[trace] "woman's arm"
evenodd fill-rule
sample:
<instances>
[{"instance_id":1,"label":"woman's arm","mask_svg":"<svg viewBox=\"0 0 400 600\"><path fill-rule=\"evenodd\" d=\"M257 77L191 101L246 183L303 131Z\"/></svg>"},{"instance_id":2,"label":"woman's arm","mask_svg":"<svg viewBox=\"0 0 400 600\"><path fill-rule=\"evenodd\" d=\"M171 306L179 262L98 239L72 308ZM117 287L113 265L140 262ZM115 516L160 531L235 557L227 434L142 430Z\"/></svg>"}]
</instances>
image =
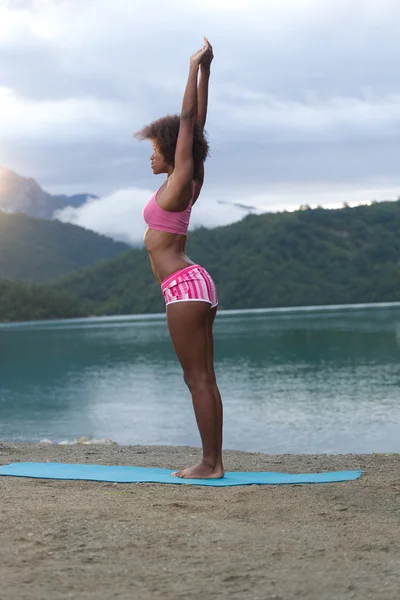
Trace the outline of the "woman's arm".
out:
<instances>
[{"instance_id":1,"label":"woman's arm","mask_svg":"<svg viewBox=\"0 0 400 600\"><path fill-rule=\"evenodd\" d=\"M200 66L200 81L198 87L198 103L197 120L203 130L206 122L208 103L208 94L210 73L211 63L213 59L213 49L206 37L205 40L207 49Z\"/></svg>"},{"instance_id":2,"label":"woman's arm","mask_svg":"<svg viewBox=\"0 0 400 600\"><path fill-rule=\"evenodd\" d=\"M205 38L207 48L207 52L203 57L200 67L200 81L198 87L198 102L197 121L203 130L204 129L207 117L208 99L209 79L210 77L211 63L214 57L213 54L213 50L211 45L207 38ZM204 164L202 163L194 174L194 178L196 183L195 200L199 196L204 180Z\"/></svg>"},{"instance_id":3,"label":"woman's arm","mask_svg":"<svg viewBox=\"0 0 400 600\"><path fill-rule=\"evenodd\" d=\"M206 122L208 102L208 91L210 74L210 70L205 69L202 64L200 70L200 79L198 87L198 102L197 121L203 130Z\"/></svg>"},{"instance_id":4,"label":"woman's arm","mask_svg":"<svg viewBox=\"0 0 400 600\"><path fill-rule=\"evenodd\" d=\"M191 189L194 172L193 149L193 143L194 129L197 118L198 108L198 93L197 89L198 71L204 55L207 51L206 44L202 49L198 51L191 57L189 73L182 104L179 130L175 154L175 164L173 173L168 183L168 197L171 204L185 204L185 192L187 191L190 200L192 190Z\"/></svg>"}]
</instances>

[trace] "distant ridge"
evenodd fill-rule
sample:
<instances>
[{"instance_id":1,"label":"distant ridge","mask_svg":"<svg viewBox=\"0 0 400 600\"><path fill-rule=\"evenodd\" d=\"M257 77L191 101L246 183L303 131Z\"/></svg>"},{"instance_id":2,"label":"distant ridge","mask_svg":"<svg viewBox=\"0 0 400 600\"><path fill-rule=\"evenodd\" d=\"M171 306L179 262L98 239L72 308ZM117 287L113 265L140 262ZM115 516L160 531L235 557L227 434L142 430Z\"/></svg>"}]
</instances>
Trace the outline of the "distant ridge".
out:
<instances>
[{"instance_id":1,"label":"distant ridge","mask_svg":"<svg viewBox=\"0 0 400 600\"><path fill-rule=\"evenodd\" d=\"M51 219L55 211L70 206L77 207L82 205L89 199L94 199L98 197L91 194L78 194L70 196L64 195L55 196L42 189L35 179L23 177L12 171L0 165L0 210L10 213L23 213L36 218Z\"/></svg>"}]
</instances>

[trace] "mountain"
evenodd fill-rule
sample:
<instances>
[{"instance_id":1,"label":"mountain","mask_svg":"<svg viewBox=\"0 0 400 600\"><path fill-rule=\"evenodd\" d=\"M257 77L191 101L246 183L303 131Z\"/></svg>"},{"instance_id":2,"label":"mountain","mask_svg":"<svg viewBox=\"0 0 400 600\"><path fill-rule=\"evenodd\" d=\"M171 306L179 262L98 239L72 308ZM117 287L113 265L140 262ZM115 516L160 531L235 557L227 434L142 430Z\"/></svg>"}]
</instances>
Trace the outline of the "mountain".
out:
<instances>
[{"instance_id":1,"label":"mountain","mask_svg":"<svg viewBox=\"0 0 400 600\"><path fill-rule=\"evenodd\" d=\"M247 216L241 222L211 230L199 228L188 236L188 255L210 271L217 284L221 308L228 309L384 302L400 301L400 201L374 203L370 206L347 207L335 210L305 208L299 211ZM144 313L165 311L159 285L152 275L148 257L143 249L134 249L74 273L53 283L34 287L25 285L22 290L9 282L0 287L0 320L72 316Z\"/></svg>"},{"instance_id":2,"label":"mountain","mask_svg":"<svg viewBox=\"0 0 400 600\"><path fill-rule=\"evenodd\" d=\"M210 230L201 227L189 235L187 247L189 256L209 270L217 284L221 308L230 309L383 302L400 301L400 201L375 203L370 206L347 207L335 210L305 208L299 211L247 216L240 222ZM59 291L65 289L90 305L92 314L123 314L157 312L165 309L158 284L152 274L145 249L134 249L111 260L75 273L52 286Z\"/></svg>"},{"instance_id":3,"label":"mountain","mask_svg":"<svg viewBox=\"0 0 400 600\"><path fill-rule=\"evenodd\" d=\"M36 219L23 214L11 214L0 211L0 279L16 279L28 282L42 282L47 281L103 260L111 258L130 249L130 246L77 226L53 220Z\"/></svg>"},{"instance_id":4,"label":"mountain","mask_svg":"<svg viewBox=\"0 0 400 600\"><path fill-rule=\"evenodd\" d=\"M19 175L10 170L0 166L0 210L7 212L13 212L24 213L32 217L40 218L51 219L55 211L70 206L79 206L85 203L88 198L97 198L90 194L79 194L72 196L54 196L43 190L35 180L31 178L26 178Z\"/></svg>"}]
</instances>

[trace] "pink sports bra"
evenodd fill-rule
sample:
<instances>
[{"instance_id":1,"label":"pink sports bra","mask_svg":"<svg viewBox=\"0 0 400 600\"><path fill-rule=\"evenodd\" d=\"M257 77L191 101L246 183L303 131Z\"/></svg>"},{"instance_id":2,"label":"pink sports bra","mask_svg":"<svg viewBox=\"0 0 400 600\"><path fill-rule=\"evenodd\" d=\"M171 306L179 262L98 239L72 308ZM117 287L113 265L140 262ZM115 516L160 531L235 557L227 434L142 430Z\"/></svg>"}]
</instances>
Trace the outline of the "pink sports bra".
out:
<instances>
[{"instance_id":1,"label":"pink sports bra","mask_svg":"<svg viewBox=\"0 0 400 600\"><path fill-rule=\"evenodd\" d=\"M163 209L158 205L156 200L159 189L154 193L143 209L143 218L148 227L155 230L182 235L187 235L187 231L188 229L195 190L195 182L193 182L193 192L192 197L186 209L178 212L173 212Z\"/></svg>"}]
</instances>

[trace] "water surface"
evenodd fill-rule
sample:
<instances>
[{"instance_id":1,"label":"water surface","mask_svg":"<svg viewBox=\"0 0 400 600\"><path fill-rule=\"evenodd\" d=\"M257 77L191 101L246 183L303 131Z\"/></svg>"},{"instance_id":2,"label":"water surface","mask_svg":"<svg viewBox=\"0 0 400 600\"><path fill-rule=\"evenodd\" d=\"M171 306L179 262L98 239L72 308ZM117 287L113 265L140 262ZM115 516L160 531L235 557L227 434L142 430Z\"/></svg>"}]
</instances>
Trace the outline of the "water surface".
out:
<instances>
[{"instance_id":1,"label":"water surface","mask_svg":"<svg viewBox=\"0 0 400 600\"><path fill-rule=\"evenodd\" d=\"M395 305L253 311L226 311L218 314L215 327L215 348L216 370L225 409L225 448L250 451L305 453L312 452L344 453L351 452L400 452L400 305ZM188 391L182 381L181 370L174 354L163 314L0 325L0 440L37 442L45 438L56 442L76 440L81 435L98 439L109 438L121 444L200 445Z\"/></svg>"}]
</instances>

